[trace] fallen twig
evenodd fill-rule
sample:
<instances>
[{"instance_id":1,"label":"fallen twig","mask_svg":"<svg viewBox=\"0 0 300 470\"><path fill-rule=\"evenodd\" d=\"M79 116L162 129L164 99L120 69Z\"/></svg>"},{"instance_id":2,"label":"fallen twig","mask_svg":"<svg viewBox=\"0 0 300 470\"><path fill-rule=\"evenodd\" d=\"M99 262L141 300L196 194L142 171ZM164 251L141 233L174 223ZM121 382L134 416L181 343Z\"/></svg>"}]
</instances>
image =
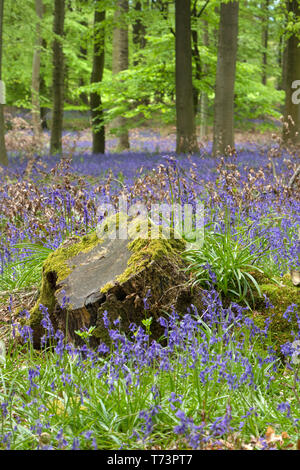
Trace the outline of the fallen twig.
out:
<instances>
[{"instance_id":1,"label":"fallen twig","mask_svg":"<svg viewBox=\"0 0 300 470\"><path fill-rule=\"evenodd\" d=\"M36 287L34 288L33 288L29 291L26 289L15 289L3 291L0 291L0 297L4 297L8 295L22 295L22 297L27 297L37 292L38 288Z\"/></svg>"},{"instance_id":2,"label":"fallen twig","mask_svg":"<svg viewBox=\"0 0 300 470\"><path fill-rule=\"evenodd\" d=\"M296 180L297 177L300 173L300 164L296 169L289 181L288 186L289 189L291 189L293 185Z\"/></svg>"}]
</instances>

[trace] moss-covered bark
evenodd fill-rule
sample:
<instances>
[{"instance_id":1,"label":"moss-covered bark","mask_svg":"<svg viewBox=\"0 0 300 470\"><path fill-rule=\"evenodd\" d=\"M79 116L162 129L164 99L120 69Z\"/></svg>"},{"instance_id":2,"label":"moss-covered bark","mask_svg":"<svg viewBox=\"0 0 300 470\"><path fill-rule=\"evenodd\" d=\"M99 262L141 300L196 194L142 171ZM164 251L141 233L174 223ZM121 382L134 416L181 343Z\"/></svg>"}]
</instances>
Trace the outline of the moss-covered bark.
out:
<instances>
[{"instance_id":1,"label":"moss-covered bark","mask_svg":"<svg viewBox=\"0 0 300 470\"><path fill-rule=\"evenodd\" d=\"M151 330L151 339L159 339L164 332L158 321L159 317L174 308L178 314L185 314L191 302L201 310L202 302L202 293L200 289L191 289L186 275L183 270L184 266L181 257L181 253L184 248L184 241L172 239L146 240L138 239L129 244L129 248L132 252L127 268L116 280L114 285L103 289L106 293L105 300L98 309L94 335L103 341L108 341L108 336L103 324L103 315L106 310L113 327L113 321L120 319L122 330L128 331L131 323L140 325L143 319L152 317ZM147 308L145 309L144 300L147 296L147 293L151 293L147 299Z\"/></svg>"},{"instance_id":2,"label":"moss-covered bark","mask_svg":"<svg viewBox=\"0 0 300 470\"><path fill-rule=\"evenodd\" d=\"M30 319L29 324L33 330L33 338L35 346L39 346L39 342L41 337L44 333L41 326L42 316L40 305L42 305L47 308L50 314L55 310L56 302L55 293L58 285L70 274L72 269L68 262L71 259L82 252L88 252L91 250L101 242L95 233L90 234L92 235L80 237L73 237L72 242L64 244L58 249L56 251L49 255L43 266L43 271L39 298L30 313Z\"/></svg>"},{"instance_id":3,"label":"moss-covered bark","mask_svg":"<svg viewBox=\"0 0 300 470\"><path fill-rule=\"evenodd\" d=\"M44 332L41 326L42 314L39 308L41 304L47 307L54 329L60 329L66 334L68 339L76 343L81 341L74 331L84 327L96 326L91 344L95 346L101 342L109 339L103 323L103 314L106 309L111 323L119 317L122 330L127 333L132 322L140 326L144 318L152 316L151 338L158 339L163 332L157 320L161 314L174 308L180 313L184 314L191 303L200 308L201 300L201 290L192 291L188 284L188 277L185 272L181 254L185 247L183 240L161 238L157 239L146 239L138 238L132 241L123 240L107 241L99 239L96 233L80 238L75 238L71 245L61 247L49 256L44 265L39 299L31 312L30 325L34 331L34 346L39 347L40 339ZM67 305L63 305L63 291L70 300ZM148 301L149 308L145 310L144 299L150 293Z\"/></svg>"}]
</instances>

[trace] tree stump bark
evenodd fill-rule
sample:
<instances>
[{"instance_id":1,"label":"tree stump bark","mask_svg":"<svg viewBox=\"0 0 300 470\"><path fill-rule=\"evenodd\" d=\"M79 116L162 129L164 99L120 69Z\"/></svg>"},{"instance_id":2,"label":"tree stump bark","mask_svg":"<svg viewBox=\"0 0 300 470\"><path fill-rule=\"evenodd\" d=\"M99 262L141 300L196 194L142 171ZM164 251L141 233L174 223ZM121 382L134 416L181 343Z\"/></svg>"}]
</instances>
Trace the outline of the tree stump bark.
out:
<instances>
[{"instance_id":1,"label":"tree stump bark","mask_svg":"<svg viewBox=\"0 0 300 470\"><path fill-rule=\"evenodd\" d=\"M72 243L62 246L48 257L44 265L40 295L36 305L31 312L29 323L33 331L34 347L38 348L45 331L41 324L42 317L41 304L47 308L54 330L60 329L69 341L75 344L81 344L81 339L74 331L84 328L95 327L89 344L94 348L102 342L109 343L109 334L103 323L103 313L107 311L112 330L118 328L113 322L119 319L121 331L128 332L131 324L142 325L144 319L152 317L150 340L160 338L164 331L157 320L173 309L179 314L186 314L191 303L201 310L202 298L201 289L191 289L188 275L185 271L181 253L185 247L183 240L149 239L136 239L132 241L118 239L101 241L95 234L75 239Z\"/></svg>"}]
</instances>

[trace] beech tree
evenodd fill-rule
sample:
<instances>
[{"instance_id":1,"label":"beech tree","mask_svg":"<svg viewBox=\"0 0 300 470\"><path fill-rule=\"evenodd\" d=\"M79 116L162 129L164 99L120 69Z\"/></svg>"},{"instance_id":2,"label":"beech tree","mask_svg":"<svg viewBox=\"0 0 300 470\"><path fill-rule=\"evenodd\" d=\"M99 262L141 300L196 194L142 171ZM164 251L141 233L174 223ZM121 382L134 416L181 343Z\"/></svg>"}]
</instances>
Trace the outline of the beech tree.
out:
<instances>
[{"instance_id":1,"label":"beech tree","mask_svg":"<svg viewBox=\"0 0 300 470\"><path fill-rule=\"evenodd\" d=\"M64 3L47 0L34 0L27 2L20 0L6 0L4 22L3 74L5 78L7 94L7 105L15 107L40 109L43 127L47 124L46 119L49 108L53 109L52 149L60 134L59 128L63 116L57 118L55 101L62 102L60 95L64 98L65 107L81 113L80 120L65 122L72 130L87 124L87 117L81 111L100 109L93 117L94 121L93 131L99 130L98 137L94 131L93 150L99 153L105 147L100 133L105 131L106 139L109 131L118 131L118 149L129 148L128 131L129 123L136 127L150 123L156 126L178 126L178 150L197 149L195 122L200 123L198 137L207 135L207 116L213 119L214 92L216 75L213 71L217 62L218 50L217 46L221 3L227 4L230 9L234 3L227 0L179 1L161 0L72 0L65 2L66 14L62 36L49 34L48 26ZM277 0L250 0L239 3L239 51L234 91L236 115L235 125L263 127L266 122L260 123L260 118L271 116L277 120L283 112L284 93L275 89L278 83L283 62L282 53L293 30L292 21L284 18L284 3ZM93 26L96 4L106 11L105 64L102 81L96 61L101 64L100 55L93 55ZM56 92L54 80L56 71L51 62L59 61L59 53L52 54L53 38L61 46L63 41L64 66L58 65L57 69L61 77L61 92ZM44 4L42 48L38 46L35 5L40 2ZM217 110L218 87L228 84L229 70L226 64L216 89L216 106ZM192 56L194 110L189 112L191 83L190 48ZM35 65L42 49L39 85L36 81L38 74L32 60L35 49ZM270 79L266 81L265 68L266 36L268 36L268 68ZM221 102L226 118L219 127L223 131L229 125L231 118ZM175 35L175 5L178 13L177 31ZM96 91L95 100L91 109L90 97ZM229 44L228 51L232 59L234 48ZM225 145L233 145L232 140L226 138ZM32 99L40 97L35 106ZM128 30L129 34L129 65L128 60ZM225 98L233 95L224 92ZM255 21L258 28L251 28Z\"/></svg>"},{"instance_id":2,"label":"beech tree","mask_svg":"<svg viewBox=\"0 0 300 470\"><path fill-rule=\"evenodd\" d=\"M4 113L3 105L0 101L0 163L2 166L6 166L8 164L8 160L7 155L5 144ZM3 20L4 4L4 0L0 0L0 82L2 79L2 52L3 32Z\"/></svg>"},{"instance_id":3,"label":"beech tree","mask_svg":"<svg viewBox=\"0 0 300 470\"><path fill-rule=\"evenodd\" d=\"M176 116L177 130L176 153L195 153L199 151L196 135L195 123L194 106L192 76L192 64L191 41L191 4L190 0L176 0L175 5L175 57L176 61L175 70L176 96Z\"/></svg>"},{"instance_id":4,"label":"beech tree","mask_svg":"<svg viewBox=\"0 0 300 470\"><path fill-rule=\"evenodd\" d=\"M102 81L104 67L105 49L105 32L104 28L105 10L101 10L101 6L102 2L98 0L95 5L94 22L94 42L93 63L93 67L91 77L91 84L98 83ZM92 135L93 139L92 150L93 154L105 153L105 128L103 122L103 113L101 96L99 92L92 92L90 95L90 101L92 121Z\"/></svg>"},{"instance_id":5,"label":"beech tree","mask_svg":"<svg viewBox=\"0 0 300 470\"><path fill-rule=\"evenodd\" d=\"M63 120L64 96L64 63L63 44L65 11L65 0L55 0L54 7L54 17L53 30L54 34L53 47L53 82L52 86L53 96L53 105L51 129L50 150L50 154L62 153L62 142Z\"/></svg>"},{"instance_id":6,"label":"beech tree","mask_svg":"<svg viewBox=\"0 0 300 470\"><path fill-rule=\"evenodd\" d=\"M46 63L45 65L46 59L45 55L41 54L40 75L39 80L40 78L39 90L40 94L40 98L42 96L47 96L48 92L48 89L46 85L45 77L45 73ZM46 107L41 105L41 102L40 105L40 116L41 126L43 130L47 130L49 129L47 121L47 111ZM47 49L47 45L46 41L43 37L42 40L42 50L46 50ZM44 12L45 10L45 4L44 6Z\"/></svg>"},{"instance_id":7,"label":"beech tree","mask_svg":"<svg viewBox=\"0 0 300 470\"><path fill-rule=\"evenodd\" d=\"M213 156L225 153L228 147L234 148L234 92L236 65L238 33L238 24L239 2L233 1L234 2L221 3L220 10L219 39L218 37L218 53L215 90L214 115L213 144Z\"/></svg>"}]
</instances>

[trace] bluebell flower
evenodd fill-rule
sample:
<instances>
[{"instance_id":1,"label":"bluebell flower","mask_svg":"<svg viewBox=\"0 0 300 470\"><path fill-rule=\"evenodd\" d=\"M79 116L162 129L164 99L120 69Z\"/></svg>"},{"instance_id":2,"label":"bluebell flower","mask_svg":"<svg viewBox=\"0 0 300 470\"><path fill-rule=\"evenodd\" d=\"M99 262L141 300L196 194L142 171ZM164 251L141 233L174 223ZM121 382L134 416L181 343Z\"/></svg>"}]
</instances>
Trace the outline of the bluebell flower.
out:
<instances>
[{"instance_id":1,"label":"bluebell flower","mask_svg":"<svg viewBox=\"0 0 300 470\"><path fill-rule=\"evenodd\" d=\"M80 444L78 436L77 438L76 436L73 440L72 446L72 450L80 450Z\"/></svg>"},{"instance_id":2,"label":"bluebell flower","mask_svg":"<svg viewBox=\"0 0 300 470\"><path fill-rule=\"evenodd\" d=\"M3 417L6 418L8 414L8 403L6 402L2 402L0 406L1 406L1 412Z\"/></svg>"},{"instance_id":3,"label":"bluebell flower","mask_svg":"<svg viewBox=\"0 0 300 470\"><path fill-rule=\"evenodd\" d=\"M109 329L110 323L108 319L108 312L105 310L103 314L103 319L104 327L107 329Z\"/></svg>"},{"instance_id":4,"label":"bluebell flower","mask_svg":"<svg viewBox=\"0 0 300 470\"><path fill-rule=\"evenodd\" d=\"M148 301L149 297L151 297L151 289L148 289L148 290L144 298L143 297L144 308L145 310L149 310L150 307Z\"/></svg>"},{"instance_id":5,"label":"bluebell flower","mask_svg":"<svg viewBox=\"0 0 300 470\"><path fill-rule=\"evenodd\" d=\"M40 376L40 372L41 366L37 366L34 368L29 368L28 373L28 377L30 384L29 390L26 392L29 396L34 388L38 389L39 387L39 385L34 382L34 379L39 377Z\"/></svg>"},{"instance_id":6,"label":"bluebell flower","mask_svg":"<svg viewBox=\"0 0 300 470\"><path fill-rule=\"evenodd\" d=\"M182 405L183 397L182 395L176 395L175 392L171 392L171 395L169 399L167 400L170 402L170 406L172 410L176 410L178 408L178 404ZM176 403L176 407L175 405Z\"/></svg>"}]
</instances>

